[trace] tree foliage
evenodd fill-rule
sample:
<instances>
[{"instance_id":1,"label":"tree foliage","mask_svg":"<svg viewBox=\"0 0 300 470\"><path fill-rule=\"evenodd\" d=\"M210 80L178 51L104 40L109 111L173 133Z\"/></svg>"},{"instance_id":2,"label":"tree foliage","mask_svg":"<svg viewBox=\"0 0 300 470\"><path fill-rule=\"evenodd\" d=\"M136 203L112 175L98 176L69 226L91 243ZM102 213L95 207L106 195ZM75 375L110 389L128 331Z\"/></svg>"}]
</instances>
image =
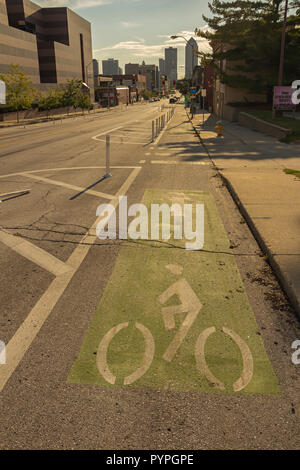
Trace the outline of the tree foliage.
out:
<instances>
[{"instance_id":1,"label":"tree foliage","mask_svg":"<svg viewBox=\"0 0 300 470\"><path fill-rule=\"evenodd\" d=\"M199 36L209 40L214 50L211 56L202 54L202 60L214 66L222 82L232 87L245 89L252 93L266 93L270 96L273 86L277 84L279 68L282 31L285 5L285 0L263 0L259 1L241 0L226 1L222 0L213 0L209 7L212 17L202 16L208 27L205 31L197 28L196 32ZM284 74L284 84L289 85L300 76L300 0L292 0L290 4L287 23ZM226 68L221 67L226 60Z\"/></svg>"},{"instance_id":2,"label":"tree foliage","mask_svg":"<svg viewBox=\"0 0 300 470\"><path fill-rule=\"evenodd\" d=\"M17 118L19 122L19 111L22 110L30 109L33 103L36 98L36 90L32 87L32 83L27 75L21 71L18 65L11 65L11 69L5 74L0 74L0 79L5 82L6 86L6 98L7 102L6 106L10 109L17 112Z\"/></svg>"},{"instance_id":3,"label":"tree foliage","mask_svg":"<svg viewBox=\"0 0 300 470\"><path fill-rule=\"evenodd\" d=\"M181 94L187 94L190 88L192 83L191 79L183 78L185 79L179 80L176 83L176 84L175 88L180 91Z\"/></svg>"}]
</instances>

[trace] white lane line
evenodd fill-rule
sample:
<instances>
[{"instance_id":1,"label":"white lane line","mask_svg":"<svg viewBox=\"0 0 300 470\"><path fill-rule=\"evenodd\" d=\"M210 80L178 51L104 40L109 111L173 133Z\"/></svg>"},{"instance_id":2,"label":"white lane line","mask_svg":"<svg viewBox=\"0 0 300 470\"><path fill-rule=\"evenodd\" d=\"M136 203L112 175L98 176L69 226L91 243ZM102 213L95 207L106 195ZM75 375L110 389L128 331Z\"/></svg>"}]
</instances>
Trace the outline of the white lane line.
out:
<instances>
[{"instance_id":1,"label":"white lane line","mask_svg":"<svg viewBox=\"0 0 300 470\"><path fill-rule=\"evenodd\" d=\"M184 162L178 161L160 160L154 160L150 162L152 163L150 164L158 164L175 165L209 165L209 163L203 162Z\"/></svg>"},{"instance_id":2,"label":"white lane line","mask_svg":"<svg viewBox=\"0 0 300 470\"><path fill-rule=\"evenodd\" d=\"M142 145L144 146L149 145L150 141L146 142L130 142L128 141L126 136L123 137L119 136L119 137L114 134L111 138L110 142L113 143L117 144L130 145ZM103 139L97 139L98 142L105 142L105 140Z\"/></svg>"},{"instance_id":3,"label":"white lane line","mask_svg":"<svg viewBox=\"0 0 300 470\"><path fill-rule=\"evenodd\" d=\"M8 247L27 259L38 265L49 272L57 276L64 274L73 270L72 268L57 258L40 248L27 241L20 237L18 237L0 230L0 241Z\"/></svg>"},{"instance_id":4,"label":"white lane line","mask_svg":"<svg viewBox=\"0 0 300 470\"><path fill-rule=\"evenodd\" d=\"M99 134L91 138L94 140L98 140L98 137L100 137L111 133L124 127L125 126L120 126L116 128L114 128Z\"/></svg>"},{"instance_id":5,"label":"white lane line","mask_svg":"<svg viewBox=\"0 0 300 470\"><path fill-rule=\"evenodd\" d=\"M101 169L106 169L106 167L104 166L91 166L87 167L80 167L58 168L42 169L38 170L32 170L24 172L13 173L4 175L0 175L0 179L17 176L23 176L29 174L33 174L47 172L54 172L80 170ZM137 168L139 168L135 166L111 166L112 169L129 169L131 170Z\"/></svg>"},{"instance_id":6,"label":"white lane line","mask_svg":"<svg viewBox=\"0 0 300 470\"><path fill-rule=\"evenodd\" d=\"M89 231L83 238L70 257L67 264L73 267L74 271L63 274L54 279L46 291L39 300L15 334L6 347L7 364L0 367L0 393L17 367L39 332L45 322L68 286L72 278L84 260L96 238L96 228L99 221L101 220L101 216L99 216ZM137 176L141 170L141 167L136 167L119 190L117 196L125 195ZM119 205L119 197L112 202L115 208ZM95 234L90 233L92 230Z\"/></svg>"},{"instance_id":7,"label":"white lane line","mask_svg":"<svg viewBox=\"0 0 300 470\"><path fill-rule=\"evenodd\" d=\"M49 184L62 187L80 192L85 191L85 194L89 194L94 196L111 200L114 199L114 196L106 194L101 192L90 190L85 190L85 188L72 185L51 179L33 175L29 173L24 173L23 176Z\"/></svg>"}]
</instances>

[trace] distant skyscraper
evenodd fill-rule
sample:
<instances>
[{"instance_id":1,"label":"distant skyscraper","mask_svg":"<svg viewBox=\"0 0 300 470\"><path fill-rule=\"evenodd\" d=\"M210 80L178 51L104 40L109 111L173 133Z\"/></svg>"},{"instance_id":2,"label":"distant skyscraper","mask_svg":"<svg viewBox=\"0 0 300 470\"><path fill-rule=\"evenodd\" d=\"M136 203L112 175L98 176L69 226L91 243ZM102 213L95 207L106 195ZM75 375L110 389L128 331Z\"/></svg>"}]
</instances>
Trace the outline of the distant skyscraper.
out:
<instances>
[{"instance_id":1,"label":"distant skyscraper","mask_svg":"<svg viewBox=\"0 0 300 470\"><path fill-rule=\"evenodd\" d=\"M93 60L93 73L94 77L99 75L99 65L98 60L94 59Z\"/></svg>"},{"instance_id":2,"label":"distant skyscraper","mask_svg":"<svg viewBox=\"0 0 300 470\"><path fill-rule=\"evenodd\" d=\"M170 47L166 49L165 50L165 72L169 80L172 88L177 80L178 75L177 68L177 59L178 55L177 52L177 48Z\"/></svg>"},{"instance_id":3,"label":"distant skyscraper","mask_svg":"<svg viewBox=\"0 0 300 470\"><path fill-rule=\"evenodd\" d=\"M131 75L136 74L136 76L139 72L139 64L134 64L130 63L125 65L125 74L127 75Z\"/></svg>"},{"instance_id":4,"label":"distant skyscraper","mask_svg":"<svg viewBox=\"0 0 300 470\"><path fill-rule=\"evenodd\" d=\"M119 75L123 75L123 70L120 66L119 68L118 71L119 69L118 73Z\"/></svg>"},{"instance_id":5,"label":"distant skyscraper","mask_svg":"<svg viewBox=\"0 0 300 470\"><path fill-rule=\"evenodd\" d=\"M159 59L159 69L161 74L165 74L165 60L163 59Z\"/></svg>"},{"instance_id":6,"label":"distant skyscraper","mask_svg":"<svg viewBox=\"0 0 300 470\"><path fill-rule=\"evenodd\" d=\"M159 89L159 81L158 66L152 64L150 65L146 65L144 61L143 62L141 66L139 66L139 74L144 75L146 78L146 87L148 90L152 90Z\"/></svg>"},{"instance_id":7,"label":"distant skyscraper","mask_svg":"<svg viewBox=\"0 0 300 470\"><path fill-rule=\"evenodd\" d=\"M119 73L119 61L112 58L110 58L110 59L102 61L102 74L105 75L118 75Z\"/></svg>"},{"instance_id":8,"label":"distant skyscraper","mask_svg":"<svg viewBox=\"0 0 300 470\"><path fill-rule=\"evenodd\" d=\"M190 38L186 46L185 53L186 58L185 67L185 77L189 79L192 78L194 69L198 64L198 58L195 52L198 52L198 45L194 38Z\"/></svg>"}]
</instances>

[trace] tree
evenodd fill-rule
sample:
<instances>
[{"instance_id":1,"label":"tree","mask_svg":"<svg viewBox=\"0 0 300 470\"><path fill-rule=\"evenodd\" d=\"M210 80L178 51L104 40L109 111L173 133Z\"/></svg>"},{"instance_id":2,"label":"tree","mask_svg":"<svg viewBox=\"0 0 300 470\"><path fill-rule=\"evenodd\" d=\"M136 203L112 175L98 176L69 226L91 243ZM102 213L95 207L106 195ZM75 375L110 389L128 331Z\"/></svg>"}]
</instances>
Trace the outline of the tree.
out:
<instances>
[{"instance_id":1,"label":"tree","mask_svg":"<svg viewBox=\"0 0 300 470\"><path fill-rule=\"evenodd\" d=\"M7 96L7 106L13 110L17 112L17 122L19 122L19 111L21 110L30 109L36 97L36 90L32 87L32 83L27 75L21 71L18 65L11 65L11 70L5 74L0 74L0 79L5 82L6 86Z\"/></svg>"},{"instance_id":2,"label":"tree","mask_svg":"<svg viewBox=\"0 0 300 470\"><path fill-rule=\"evenodd\" d=\"M176 89L180 91L180 93L186 95L188 92L191 86L192 82L190 79L185 78L181 80L178 80L176 83Z\"/></svg>"},{"instance_id":3,"label":"tree","mask_svg":"<svg viewBox=\"0 0 300 470\"><path fill-rule=\"evenodd\" d=\"M74 108L78 107L78 102L79 96L82 92L82 81L80 80L69 80L61 87L62 93L62 100L63 106L70 107L74 107Z\"/></svg>"},{"instance_id":4,"label":"tree","mask_svg":"<svg viewBox=\"0 0 300 470\"><path fill-rule=\"evenodd\" d=\"M57 88L52 88L45 94L40 94L38 100L38 105L40 110L47 110L49 116L49 111L52 109L58 108L63 105L63 91Z\"/></svg>"},{"instance_id":5,"label":"tree","mask_svg":"<svg viewBox=\"0 0 300 470\"><path fill-rule=\"evenodd\" d=\"M209 27L206 31L196 29L197 35L208 39L212 44L214 51L210 57L206 54L202 54L202 60L214 66L221 82L227 84L231 87L244 89L251 93L267 94L269 101L272 101L273 86L277 84L278 77L283 17L285 0L263 0L259 1L241 0L226 1L220 0L214 0L208 5L213 16L210 18L203 16ZM294 0L289 12L286 39L285 64L284 69L285 73L284 84L289 85L300 75L300 30L296 27L300 25L299 9L300 5L300 0ZM226 60L226 70L221 66Z\"/></svg>"},{"instance_id":6,"label":"tree","mask_svg":"<svg viewBox=\"0 0 300 470\"><path fill-rule=\"evenodd\" d=\"M76 105L75 103L75 108L79 107L82 111L83 115L85 109L91 109L92 103L91 105L91 101L90 94L86 92L82 91L77 95Z\"/></svg>"}]
</instances>

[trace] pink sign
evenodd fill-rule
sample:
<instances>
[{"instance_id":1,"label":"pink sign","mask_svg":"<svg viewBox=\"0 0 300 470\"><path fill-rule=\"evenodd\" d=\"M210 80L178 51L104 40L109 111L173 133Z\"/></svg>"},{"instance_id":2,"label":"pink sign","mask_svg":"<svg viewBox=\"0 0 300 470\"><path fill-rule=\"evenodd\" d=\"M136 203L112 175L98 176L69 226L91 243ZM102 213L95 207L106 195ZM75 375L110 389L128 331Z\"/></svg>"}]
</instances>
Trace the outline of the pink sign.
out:
<instances>
[{"instance_id":1,"label":"pink sign","mask_svg":"<svg viewBox=\"0 0 300 470\"><path fill-rule=\"evenodd\" d=\"M292 101L292 95L293 91L291 87L289 86L278 86L274 87L274 96L273 105L274 109L281 110L290 110L295 108L295 106Z\"/></svg>"}]
</instances>

